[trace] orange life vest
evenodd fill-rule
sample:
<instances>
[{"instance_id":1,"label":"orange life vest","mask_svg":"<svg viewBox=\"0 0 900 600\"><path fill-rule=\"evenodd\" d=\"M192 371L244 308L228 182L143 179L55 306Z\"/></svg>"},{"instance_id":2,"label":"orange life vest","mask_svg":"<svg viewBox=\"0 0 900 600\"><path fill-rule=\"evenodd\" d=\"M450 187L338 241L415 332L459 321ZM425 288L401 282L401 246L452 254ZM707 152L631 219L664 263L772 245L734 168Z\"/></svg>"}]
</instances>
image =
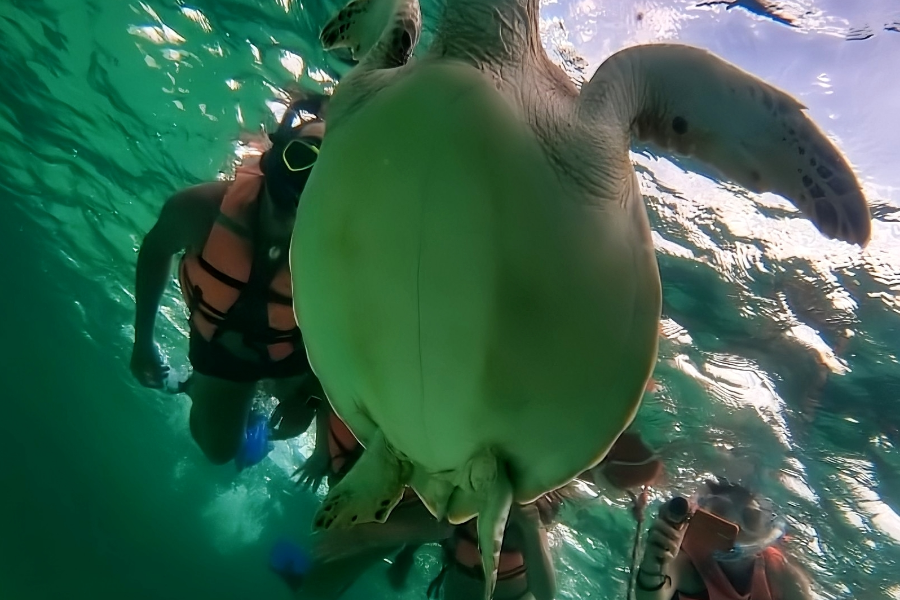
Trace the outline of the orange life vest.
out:
<instances>
[{"instance_id":1,"label":"orange life vest","mask_svg":"<svg viewBox=\"0 0 900 600\"><path fill-rule=\"evenodd\" d=\"M777 547L768 547L757 555L754 564L750 590L747 594L738 594L731 582L722 570L718 562L709 557L702 559L693 555L690 548L682 546L682 551L686 552L703 580L707 590L708 600L781 600L780 590L770 585L769 572L784 570L785 557ZM679 600L692 600L691 595L679 593Z\"/></svg>"},{"instance_id":2,"label":"orange life vest","mask_svg":"<svg viewBox=\"0 0 900 600\"><path fill-rule=\"evenodd\" d=\"M360 444L353 434L342 420L333 412L331 412L329 422L329 433L328 440L332 471L336 474L341 473L348 460L354 457L360 451Z\"/></svg>"},{"instance_id":3,"label":"orange life vest","mask_svg":"<svg viewBox=\"0 0 900 600\"><path fill-rule=\"evenodd\" d=\"M261 331L248 331L246 327L229 323L229 312L248 287L255 255L252 237L258 214L258 198L264 180L256 159L250 159L237 168L234 181L229 185L220 208L220 212L200 253L190 252L185 254L181 261L179 272L182 293L191 313L191 325L208 342L224 329L233 328L244 334L245 341L264 348L261 358L276 362L285 359L295 351L300 337L292 306L292 284L287 257L283 257L283 263L276 271L268 285L263 301L267 302L267 327Z\"/></svg>"}]
</instances>

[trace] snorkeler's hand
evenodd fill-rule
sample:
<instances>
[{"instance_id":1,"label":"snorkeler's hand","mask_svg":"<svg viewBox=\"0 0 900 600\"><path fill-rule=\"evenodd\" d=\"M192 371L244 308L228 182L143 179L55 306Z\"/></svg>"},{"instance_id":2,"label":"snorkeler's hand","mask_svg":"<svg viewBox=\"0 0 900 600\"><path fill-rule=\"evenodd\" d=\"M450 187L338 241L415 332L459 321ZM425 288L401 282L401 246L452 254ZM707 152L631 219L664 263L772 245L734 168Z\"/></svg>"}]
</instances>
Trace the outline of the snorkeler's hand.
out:
<instances>
[{"instance_id":1,"label":"snorkeler's hand","mask_svg":"<svg viewBox=\"0 0 900 600\"><path fill-rule=\"evenodd\" d=\"M300 110L310 113L323 120L327 118L327 109L331 96L303 88L298 85L293 85L287 89L291 99L291 108L295 110Z\"/></svg>"},{"instance_id":2,"label":"snorkeler's hand","mask_svg":"<svg viewBox=\"0 0 900 600\"><path fill-rule=\"evenodd\" d=\"M661 573L666 574L670 565L678 554L682 539L687 528L675 529L659 515L654 521L649 530L642 562L642 569L650 573Z\"/></svg>"},{"instance_id":3,"label":"snorkeler's hand","mask_svg":"<svg viewBox=\"0 0 900 600\"><path fill-rule=\"evenodd\" d=\"M147 344L134 344L130 365L133 376L145 387L157 389L163 388L169 371L169 366L165 364L157 345L153 342Z\"/></svg>"},{"instance_id":4,"label":"snorkeler's hand","mask_svg":"<svg viewBox=\"0 0 900 600\"><path fill-rule=\"evenodd\" d=\"M329 473L330 465L330 457L327 452L314 451L308 459L298 468L294 471L293 476L298 476L297 485L301 485L307 487L314 493L318 490L324 477Z\"/></svg>"}]
</instances>

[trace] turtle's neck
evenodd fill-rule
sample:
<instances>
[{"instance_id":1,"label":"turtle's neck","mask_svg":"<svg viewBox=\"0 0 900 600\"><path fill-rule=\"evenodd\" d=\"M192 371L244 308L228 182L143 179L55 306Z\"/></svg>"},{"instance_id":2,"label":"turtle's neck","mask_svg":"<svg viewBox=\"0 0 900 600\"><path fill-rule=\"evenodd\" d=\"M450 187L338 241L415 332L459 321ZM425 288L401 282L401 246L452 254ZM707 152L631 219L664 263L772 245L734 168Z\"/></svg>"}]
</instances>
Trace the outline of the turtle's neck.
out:
<instances>
[{"instance_id":1,"label":"turtle's neck","mask_svg":"<svg viewBox=\"0 0 900 600\"><path fill-rule=\"evenodd\" d=\"M437 31L431 53L470 60L481 66L487 63L501 65L520 61L522 53L532 53L539 49L532 46L539 45L539 0L443 0L443 10L437 25Z\"/></svg>"}]
</instances>

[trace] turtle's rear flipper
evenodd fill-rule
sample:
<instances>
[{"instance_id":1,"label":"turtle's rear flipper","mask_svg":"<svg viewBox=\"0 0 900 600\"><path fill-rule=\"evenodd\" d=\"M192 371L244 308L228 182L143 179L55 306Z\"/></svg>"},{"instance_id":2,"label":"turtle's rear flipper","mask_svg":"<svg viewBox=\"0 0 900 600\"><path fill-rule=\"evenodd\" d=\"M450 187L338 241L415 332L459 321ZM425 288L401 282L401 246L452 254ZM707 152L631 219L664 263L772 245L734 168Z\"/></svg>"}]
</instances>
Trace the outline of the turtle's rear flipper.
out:
<instances>
[{"instance_id":1,"label":"turtle's rear flipper","mask_svg":"<svg viewBox=\"0 0 900 600\"><path fill-rule=\"evenodd\" d=\"M314 518L314 527L325 529L349 527L356 524L371 522L385 522L393 509L401 500L409 470L388 448L382 432L376 429L375 434L355 465L350 470L341 482L331 489Z\"/></svg>"}]
</instances>

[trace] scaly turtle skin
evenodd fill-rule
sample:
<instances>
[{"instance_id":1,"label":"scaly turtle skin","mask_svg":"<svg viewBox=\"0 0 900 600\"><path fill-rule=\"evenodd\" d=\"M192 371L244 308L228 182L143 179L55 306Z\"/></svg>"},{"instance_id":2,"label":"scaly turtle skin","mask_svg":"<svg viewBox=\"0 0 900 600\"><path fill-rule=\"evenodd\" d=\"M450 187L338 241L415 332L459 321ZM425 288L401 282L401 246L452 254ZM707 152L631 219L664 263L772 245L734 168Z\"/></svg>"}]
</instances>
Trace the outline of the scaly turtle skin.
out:
<instances>
[{"instance_id":1,"label":"scaly turtle skin","mask_svg":"<svg viewBox=\"0 0 900 600\"><path fill-rule=\"evenodd\" d=\"M411 60L422 20L416 0L355 0L325 27L321 37L326 48L347 47L361 62L338 84L329 109L328 131L316 166L302 196L291 253L295 306L311 363L335 410L366 448L356 467L329 493L315 520L324 528L385 520L408 484L436 516L459 524L477 515L488 597L492 594L502 534L511 502L530 502L598 463L633 419L656 359L661 287L648 219L628 151L634 142L690 156L755 192L770 191L786 197L827 236L864 245L870 236L870 211L848 164L792 97L705 51L680 44L635 46L608 57L580 92L546 56L538 35L538 0L447 0L430 49Z\"/></svg>"}]
</instances>

